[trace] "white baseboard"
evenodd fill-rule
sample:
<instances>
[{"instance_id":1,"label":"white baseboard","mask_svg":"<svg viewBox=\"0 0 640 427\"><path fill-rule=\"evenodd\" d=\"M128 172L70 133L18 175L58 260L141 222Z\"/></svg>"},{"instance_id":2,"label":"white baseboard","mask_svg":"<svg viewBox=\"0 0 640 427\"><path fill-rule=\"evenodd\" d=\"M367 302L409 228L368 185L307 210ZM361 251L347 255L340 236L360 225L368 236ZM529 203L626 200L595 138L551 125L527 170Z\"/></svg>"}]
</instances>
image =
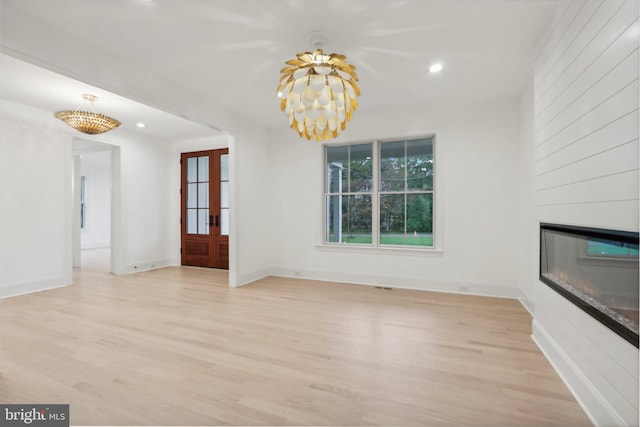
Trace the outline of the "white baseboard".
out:
<instances>
[{"instance_id":1,"label":"white baseboard","mask_svg":"<svg viewBox=\"0 0 640 427\"><path fill-rule=\"evenodd\" d=\"M628 425L623 419L608 403L573 361L569 357L562 348L544 328L541 324L534 319L532 326L532 339L540 349L593 423L597 426L623 426Z\"/></svg>"},{"instance_id":2,"label":"white baseboard","mask_svg":"<svg viewBox=\"0 0 640 427\"><path fill-rule=\"evenodd\" d=\"M272 275L272 268L263 268L255 271L243 274L235 278L234 282L232 282L232 278L230 274L230 278L229 287L239 287L244 286L268 276Z\"/></svg>"},{"instance_id":3,"label":"white baseboard","mask_svg":"<svg viewBox=\"0 0 640 427\"><path fill-rule=\"evenodd\" d=\"M111 247L110 246L110 242L97 242L93 243L81 244L81 250L102 249Z\"/></svg>"},{"instance_id":4,"label":"white baseboard","mask_svg":"<svg viewBox=\"0 0 640 427\"><path fill-rule=\"evenodd\" d=\"M174 265L173 263L173 259L169 258L164 259L148 260L141 261L127 265L124 274L130 274L158 269Z\"/></svg>"},{"instance_id":5,"label":"white baseboard","mask_svg":"<svg viewBox=\"0 0 640 427\"><path fill-rule=\"evenodd\" d=\"M528 298L526 297L524 293L521 293L521 297L518 298L520 302L533 318L535 318L535 306L533 302Z\"/></svg>"},{"instance_id":6,"label":"white baseboard","mask_svg":"<svg viewBox=\"0 0 640 427\"><path fill-rule=\"evenodd\" d=\"M30 293L43 291L66 286L72 284L72 278L65 276L59 276L57 277L45 278L32 281L9 284L0 284L0 298L6 298Z\"/></svg>"},{"instance_id":7,"label":"white baseboard","mask_svg":"<svg viewBox=\"0 0 640 427\"><path fill-rule=\"evenodd\" d=\"M374 286L381 286L397 288L463 294L514 299L521 299L523 295L517 286L499 285L476 281L461 281L446 279L422 278L413 277L370 275L358 273L302 270L293 270L285 268L274 267L270 269L270 275L281 277L316 280Z\"/></svg>"}]
</instances>

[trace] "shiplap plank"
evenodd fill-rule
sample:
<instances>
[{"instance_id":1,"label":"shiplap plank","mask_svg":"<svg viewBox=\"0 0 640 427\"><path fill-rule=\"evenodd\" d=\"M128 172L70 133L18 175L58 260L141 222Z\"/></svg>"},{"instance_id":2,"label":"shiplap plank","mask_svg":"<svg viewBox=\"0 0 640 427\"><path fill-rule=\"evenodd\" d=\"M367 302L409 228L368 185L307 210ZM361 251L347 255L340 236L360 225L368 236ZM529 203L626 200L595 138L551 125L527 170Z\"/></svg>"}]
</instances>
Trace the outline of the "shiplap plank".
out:
<instances>
[{"instance_id":1,"label":"shiplap plank","mask_svg":"<svg viewBox=\"0 0 640 427\"><path fill-rule=\"evenodd\" d=\"M556 48L561 42L565 36L569 28L576 18L580 11L586 5L586 0L575 0L571 2L562 16L558 21L555 28L543 49L544 53L540 55L539 59L535 66L534 83L536 86L540 84L540 79L548 73L553 64L557 61L560 56L561 50ZM534 93L534 99L537 100Z\"/></svg>"},{"instance_id":2,"label":"shiplap plank","mask_svg":"<svg viewBox=\"0 0 640 427\"><path fill-rule=\"evenodd\" d=\"M540 128L536 133L537 137L541 140L545 140L556 134L589 112L608 99L611 95L623 90L633 82L638 80L638 54L628 55L626 59L598 81L552 120Z\"/></svg>"},{"instance_id":3,"label":"shiplap plank","mask_svg":"<svg viewBox=\"0 0 640 427\"><path fill-rule=\"evenodd\" d=\"M637 351L633 345L617 335L612 333L606 326L597 321L567 300L555 298L557 293L542 282L537 283L545 291L540 294L545 301L545 305L556 312L575 328L580 329L587 327L594 332L590 334L582 334L584 339L588 341L588 346L598 347L597 352L615 358L612 363L620 373L621 382L625 375L630 376L632 380L638 380L640 377L640 370L637 361ZM615 352L613 351L617 344L624 344ZM583 323L591 323L588 326ZM598 357L602 360L602 355Z\"/></svg>"},{"instance_id":4,"label":"shiplap plank","mask_svg":"<svg viewBox=\"0 0 640 427\"><path fill-rule=\"evenodd\" d=\"M536 160L541 158L597 130L623 116L630 112L638 109L638 79L618 92L613 94L608 98L573 122L567 123L563 129L550 136L545 139L540 138L540 134L535 136L536 146Z\"/></svg>"},{"instance_id":5,"label":"shiplap plank","mask_svg":"<svg viewBox=\"0 0 640 427\"><path fill-rule=\"evenodd\" d=\"M536 115L552 102L554 95L567 86L573 78L577 75L576 70L586 70L585 59L587 64L604 51L613 39L607 25L618 13L627 0L606 0L589 19L580 35L546 76L544 80L539 81L535 91L539 91L540 97L536 99Z\"/></svg>"},{"instance_id":6,"label":"shiplap plank","mask_svg":"<svg viewBox=\"0 0 640 427\"><path fill-rule=\"evenodd\" d=\"M612 44L604 53L596 58L583 73L564 87L553 100L551 104L540 112L536 119L536 132L546 127L552 122L558 119L561 113L566 110L575 102L589 93L597 85L601 85L603 81L614 79L621 73L627 72L633 74L637 79L638 55L638 44L633 39L633 34L638 29L634 27L638 23L637 19L634 24L630 25Z\"/></svg>"},{"instance_id":7,"label":"shiplap plank","mask_svg":"<svg viewBox=\"0 0 640 427\"><path fill-rule=\"evenodd\" d=\"M539 44L537 52L534 59L534 79L539 73L540 69L546 62L550 53L550 47L556 39L560 36L561 32L560 26L567 15L572 9L571 8L572 2L567 2L557 10L554 21Z\"/></svg>"},{"instance_id":8,"label":"shiplap plank","mask_svg":"<svg viewBox=\"0 0 640 427\"><path fill-rule=\"evenodd\" d=\"M536 190L536 199L538 205L573 203L598 202L622 200L638 200L638 181L639 177L637 169L630 171L595 179L547 189Z\"/></svg>"},{"instance_id":9,"label":"shiplap plank","mask_svg":"<svg viewBox=\"0 0 640 427\"><path fill-rule=\"evenodd\" d=\"M634 110L595 131L576 141L574 141L555 152L551 153L537 161L535 167L535 172L536 176L589 157L601 153L632 141L638 139L639 135L640 119L638 114L638 110Z\"/></svg>"},{"instance_id":10,"label":"shiplap plank","mask_svg":"<svg viewBox=\"0 0 640 427\"><path fill-rule=\"evenodd\" d=\"M549 188L560 185L565 185L607 176L626 171L638 169L638 140L634 140L618 147L588 158L578 161L566 166L541 175L536 178L536 189L539 190Z\"/></svg>"},{"instance_id":11,"label":"shiplap plank","mask_svg":"<svg viewBox=\"0 0 640 427\"><path fill-rule=\"evenodd\" d=\"M564 328L553 328L553 337L562 343L564 351L585 375L596 380L601 394L615 398L609 400L610 404L614 405L617 412L627 419L632 419L637 410L632 400L638 380L637 371L633 374L629 372L629 367L623 367L619 364L612 361L612 355L608 354L601 344L592 340L592 331L599 330L601 325L587 315L577 311L579 309L556 295L545 295L548 291L555 292L549 289L539 293L546 296L538 300L537 306L540 311L540 316L546 320L542 323L547 329L552 325L562 324ZM632 347L631 344L620 342L620 344ZM585 330L589 330L589 334L584 334ZM605 335L611 331L604 331ZM631 364L636 366L637 362Z\"/></svg>"},{"instance_id":12,"label":"shiplap plank","mask_svg":"<svg viewBox=\"0 0 640 427\"><path fill-rule=\"evenodd\" d=\"M561 224L578 225L599 228L615 228L620 230L631 231L638 230L639 225L637 211L638 213L638 199L633 200L597 202L566 204L540 205L536 207L536 217L545 222Z\"/></svg>"}]
</instances>

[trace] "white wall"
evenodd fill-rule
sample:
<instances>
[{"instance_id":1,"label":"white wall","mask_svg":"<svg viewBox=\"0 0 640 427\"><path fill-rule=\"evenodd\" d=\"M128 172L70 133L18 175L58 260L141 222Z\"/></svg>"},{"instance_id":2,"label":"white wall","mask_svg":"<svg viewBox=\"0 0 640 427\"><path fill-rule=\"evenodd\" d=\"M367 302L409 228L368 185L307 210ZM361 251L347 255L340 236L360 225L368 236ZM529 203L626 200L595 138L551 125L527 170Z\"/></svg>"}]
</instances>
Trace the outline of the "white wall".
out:
<instances>
[{"instance_id":1,"label":"white wall","mask_svg":"<svg viewBox=\"0 0 640 427\"><path fill-rule=\"evenodd\" d=\"M86 138L112 146L112 227L112 272L122 274L179 264L179 152L199 149L229 147L231 183L230 286L240 286L268 274L273 259L268 232L270 173L267 157L269 146L264 129L244 120L238 120L233 127L238 129L234 137L222 136L201 141L162 141L119 130ZM16 189L2 192L3 232L0 241L0 252L8 254L0 259L0 286L6 288L11 284L13 291L1 291L3 296L71 283L72 213L72 181L73 159L70 145L75 133L57 120L48 112L0 100L2 115L2 182L18 182ZM44 181L44 198L18 206L9 207L17 192L34 191L37 179ZM54 224L42 232L40 223L21 235L14 225L16 218L26 218L36 223L43 211L49 214L44 224ZM24 177L17 166L22 159L34 155L38 174ZM30 260L43 263L42 269L25 269L31 246L36 247ZM55 141L41 149L41 140ZM21 113L15 118L6 115L8 111ZM68 176L65 182L51 171ZM51 205L43 206L41 200L54 201Z\"/></svg>"},{"instance_id":2,"label":"white wall","mask_svg":"<svg viewBox=\"0 0 640 427\"><path fill-rule=\"evenodd\" d=\"M373 115L356 112L341 140L368 141L375 138L408 137L436 133L436 192L436 227L441 226L442 252L424 252L381 249L351 249L322 246L323 147L319 142L302 140L290 129L270 135L268 158L272 178L270 202L274 209L271 228L276 258L272 273L277 275L456 292L466 287L470 293L518 297L518 256L512 245L518 234L519 214L519 121L517 100L493 105L454 106L420 110L392 111Z\"/></svg>"},{"instance_id":3,"label":"white wall","mask_svg":"<svg viewBox=\"0 0 640 427\"><path fill-rule=\"evenodd\" d=\"M111 233L111 150L104 151L85 153L81 155L81 176L85 176L86 206L85 216L86 226L81 231L81 249L104 248L110 247Z\"/></svg>"},{"instance_id":4,"label":"white wall","mask_svg":"<svg viewBox=\"0 0 640 427\"><path fill-rule=\"evenodd\" d=\"M524 261L537 265L538 253L531 249L538 241L538 222L547 222L605 228L638 231L639 200L638 153L638 0L608 0L601 1L573 1L559 18L539 54L535 66L533 98L533 138L524 137L533 152L534 189L530 191L535 204L535 218L528 218L523 228L528 250ZM638 350L527 273L522 289L534 308L533 337L574 393L596 425L638 425ZM523 108L523 123L531 122L531 114Z\"/></svg>"},{"instance_id":5,"label":"white wall","mask_svg":"<svg viewBox=\"0 0 640 427\"><path fill-rule=\"evenodd\" d=\"M0 199L0 297L70 284L72 280L72 175L73 165L72 142L75 133L57 120L48 112L0 100L1 127L0 156L0 179L4 184ZM122 274L156 268L172 264L172 252L170 226L173 215L170 193L171 183L170 169L172 154L170 143L122 131L85 138L112 145L112 202L116 215L112 217L114 257L114 273Z\"/></svg>"},{"instance_id":6,"label":"white wall","mask_svg":"<svg viewBox=\"0 0 640 427\"><path fill-rule=\"evenodd\" d=\"M274 164L270 159L273 142L268 139L266 130L249 122L243 123L239 126L234 127L235 131L229 147L230 171L230 273L229 280L232 287L243 285L270 274L275 258L274 249L281 243L271 238L271 230L276 227L273 221L273 210L277 202L272 198L276 194L280 194L282 190L274 186L273 175L282 163Z\"/></svg>"},{"instance_id":7,"label":"white wall","mask_svg":"<svg viewBox=\"0 0 640 427\"><path fill-rule=\"evenodd\" d=\"M535 192L534 187L535 169L534 151L535 147L534 140L534 116L533 81L522 94L520 105L521 120L520 125L520 160L519 164L520 176L520 213L521 221L517 245L520 257L518 265L519 276L518 281L522 295L520 299L522 303L533 316L535 314L534 285L538 279L537 263L532 262L537 255L539 246L538 231L539 226L536 220Z\"/></svg>"},{"instance_id":8,"label":"white wall","mask_svg":"<svg viewBox=\"0 0 640 427\"><path fill-rule=\"evenodd\" d=\"M71 153L72 137L47 124L38 112L13 104L0 101L0 180L2 187L0 194L0 297L62 286L70 283L72 274L71 261L71 179L72 157ZM33 121L24 118L32 113L37 119Z\"/></svg>"},{"instance_id":9,"label":"white wall","mask_svg":"<svg viewBox=\"0 0 640 427\"><path fill-rule=\"evenodd\" d=\"M167 172L171 164L171 150L168 142L138 137L115 141L120 147L121 164L120 211L124 241L124 261L123 270L117 273L128 273L171 265L172 258L168 228L172 218L170 190L171 186L170 176Z\"/></svg>"}]
</instances>

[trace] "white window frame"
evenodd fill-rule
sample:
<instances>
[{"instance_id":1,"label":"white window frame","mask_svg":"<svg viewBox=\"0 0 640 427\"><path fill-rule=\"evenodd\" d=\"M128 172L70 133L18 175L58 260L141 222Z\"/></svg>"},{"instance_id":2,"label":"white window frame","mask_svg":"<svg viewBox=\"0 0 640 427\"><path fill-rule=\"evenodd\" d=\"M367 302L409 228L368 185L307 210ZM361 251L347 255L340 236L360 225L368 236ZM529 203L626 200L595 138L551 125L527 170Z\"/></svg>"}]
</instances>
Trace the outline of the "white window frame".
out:
<instances>
[{"instance_id":1,"label":"white window frame","mask_svg":"<svg viewBox=\"0 0 640 427\"><path fill-rule=\"evenodd\" d=\"M442 184L442 160L440 154L438 139L435 132L401 137L392 137L381 139L362 140L352 141L337 144L333 143L323 144L322 155L322 185L321 190L322 204L322 219L320 237L320 242L316 247L321 250L340 251L358 253L368 252L396 254L432 255L439 256L444 252L442 210L443 197ZM380 181L380 155L381 143L422 139L431 138L433 142L434 174L433 179L433 212L432 217L433 239L433 247L405 245L381 245L379 241L380 235L379 213ZM358 145L372 143L373 178L372 205L372 244L360 244L333 242L326 242L327 208L326 196L327 188L326 175L327 147L334 147Z\"/></svg>"}]
</instances>

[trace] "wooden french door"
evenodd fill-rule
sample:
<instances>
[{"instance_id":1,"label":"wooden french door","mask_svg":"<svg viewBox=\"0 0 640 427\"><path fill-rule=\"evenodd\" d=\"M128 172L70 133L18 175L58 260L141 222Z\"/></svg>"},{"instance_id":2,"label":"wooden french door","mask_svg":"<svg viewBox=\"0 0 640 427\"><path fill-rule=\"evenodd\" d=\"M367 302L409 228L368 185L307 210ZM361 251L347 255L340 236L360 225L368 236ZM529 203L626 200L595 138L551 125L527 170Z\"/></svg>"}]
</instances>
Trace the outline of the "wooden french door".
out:
<instances>
[{"instance_id":1,"label":"wooden french door","mask_svg":"<svg viewBox=\"0 0 640 427\"><path fill-rule=\"evenodd\" d=\"M181 197L182 203L181 230L181 261L183 265L219 268L228 269L229 203L229 184L228 149L221 149L188 153L182 153L181 158Z\"/></svg>"}]
</instances>

